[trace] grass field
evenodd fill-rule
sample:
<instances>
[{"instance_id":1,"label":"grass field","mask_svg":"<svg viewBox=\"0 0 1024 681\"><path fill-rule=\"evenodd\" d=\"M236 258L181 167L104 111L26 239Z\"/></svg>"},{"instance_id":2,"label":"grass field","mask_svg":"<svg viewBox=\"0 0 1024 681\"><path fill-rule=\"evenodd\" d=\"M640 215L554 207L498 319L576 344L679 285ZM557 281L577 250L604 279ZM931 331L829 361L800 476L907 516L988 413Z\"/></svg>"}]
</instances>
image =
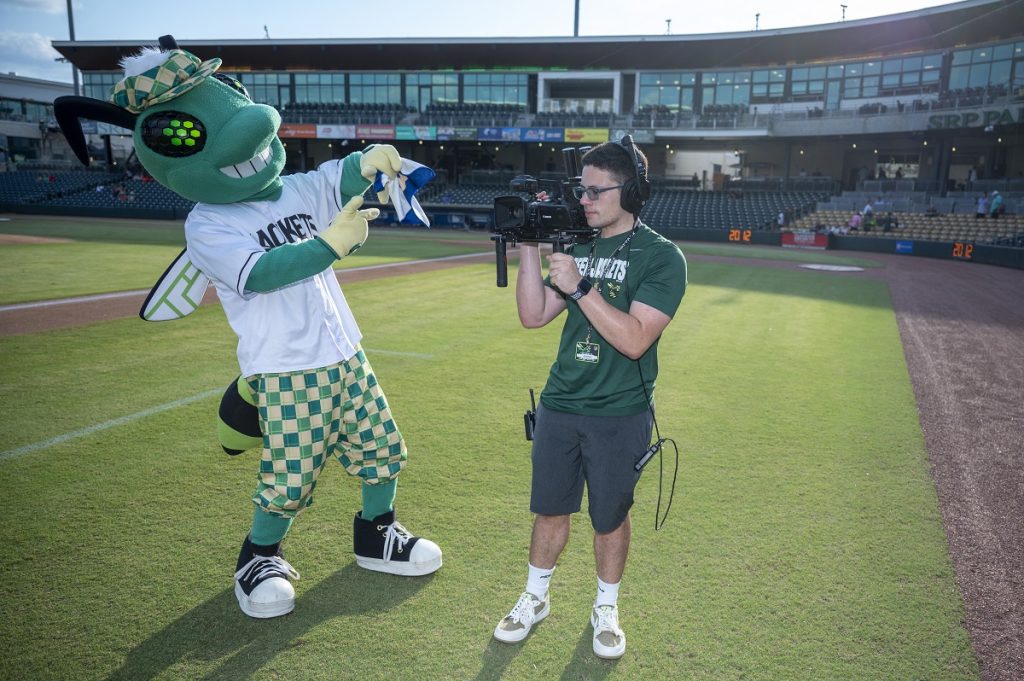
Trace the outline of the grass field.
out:
<instances>
[{"instance_id":1,"label":"grass field","mask_svg":"<svg viewBox=\"0 0 1024 681\"><path fill-rule=\"evenodd\" d=\"M83 222L65 218L19 216L8 222L0 222L0 234L28 235L72 240L68 243L32 243L8 244L0 249L0 305L60 298L71 296L150 288L185 245L182 223L167 221L127 221L123 224L111 224L109 220L91 220ZM486 235L461 232L429 232L425 230L374 229L366 245L351 257L338 262L336 268L343 269L480 252L492 247Z\"/></svg>"},{"instance_id":2,"label":"grass field","mask_svg":"<svg viewBox=\"0 0 1024 681\"><path fill-rule=\"evenodd\" d=\"M884 282L809 272L691 260L687 297L662 342L657 398L660 430L680 445L679 477L668 523L657 533L653 527L659 484L657 459L644 472L633 513L634 542L619 601L628 650L619 662L600 661L591 654L588 616L595 586L589 526L582 515L552 581L552 613L522 645L508 646L491 640L494 625L523 588L529 532L529 448L521 433L529 387L541 388L556 347L559 324L530 332L517 325L513 291L494 288L493 266L481 264L346 285L369 354L410 447L410 466L401 479L397 507L404 524L442 545L446 565L430 578L398 578L357 569L351 554L351 518L359 503L358 485L334 465L325 470L312 508L298 519L286 545L289 561L301 572L294 614L266 622L241 614L231 589L234 560L249 523L256 453L229 458L216 447L213 426L219 390L235 375L234 336L216 305L171 324L148 325L134 318L62 331L2 338L0 487L8 504L1 530L0 679L499 679L960 679L977 677L899 338ZM409 239L379 240L381 258L408 258ZM66 243L25 252L25 270ZM32 299L33 287L10 293L9 300ZM439 247L433 232L416 253ZM11 246L0 246L0 264L8 265ZM140 253L174 244L135 244Z\"/></svg>"}]
</instances>

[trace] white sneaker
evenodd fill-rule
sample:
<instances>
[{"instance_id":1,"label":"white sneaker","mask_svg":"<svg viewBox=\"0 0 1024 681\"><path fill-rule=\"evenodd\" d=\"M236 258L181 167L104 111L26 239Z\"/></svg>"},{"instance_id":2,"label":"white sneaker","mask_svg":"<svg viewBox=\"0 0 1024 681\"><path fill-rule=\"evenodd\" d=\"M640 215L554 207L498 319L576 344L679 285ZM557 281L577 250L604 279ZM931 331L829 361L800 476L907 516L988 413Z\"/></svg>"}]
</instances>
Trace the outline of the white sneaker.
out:
<instances>
[{"instance_id":1,"label":"white sneaker","mask_svg":"<svg viewBox=\"0 0 1024 681\"><path fill-rule=\"evenodd\" d=\"M497 640L507 643L514 643L524 640L532 629L533 625L542 620L549 614L550 599L548 594L541 600L529 592L524 591L511 612L499 622L494 632L494 636Z\"/></svg>"},{"instance_id":2,"label":"white sneaker","mask_svg":"<svg viewBox=\"0 0 1024 681\"><path fill-rule=\"evenodd\" d=\"M289 579L299 579L299 574L282 556L266 556L254 555L251 560L235 573L235 593L241 609L245 614L255 618L270 618L287 614L294 609L295 593Z\"/></svg>"},{"instance_id":3,"label":"white sneaker","mask_svg":"<svg viewBox=\"0 0 1024 681\"><path fill-rule=\"evenodd\" d=\"M593 628L593 651L598 657L606 659L618 659L624 654L626 643L625 635L618 623L618 617L617 606L613 605L594 606L591 617L591 624Z\"/></svg>"}]
</instances>

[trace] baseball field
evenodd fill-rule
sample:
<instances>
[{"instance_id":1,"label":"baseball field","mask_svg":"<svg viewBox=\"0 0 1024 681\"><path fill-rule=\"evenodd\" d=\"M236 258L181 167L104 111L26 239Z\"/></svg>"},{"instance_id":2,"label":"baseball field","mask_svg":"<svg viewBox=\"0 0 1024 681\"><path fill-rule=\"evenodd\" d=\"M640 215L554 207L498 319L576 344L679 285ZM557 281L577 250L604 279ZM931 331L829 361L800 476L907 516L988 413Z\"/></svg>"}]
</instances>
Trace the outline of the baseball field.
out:
<instances>
[{"instance_id":1,"label":"baseball field","mask_svg":"<svg viewBox=\"0 0 1024 681\"><path fill-rule=\"evenodd\" d=\"M0 489L6 504L0 529L0 679L968 679L982 677L986 663L1011 664L1018 649L978 637L990 584L969 580L952 528L931 442L966 424L930 424L943 408L912 375L915 363L894 282L900 264L881 258L681 243L689 261L689 288L661 343L656 401L659 430L678 444L646 467L633 511L634 540L618 604L629 647L619 662L599 661L591 652L589 614L595 588L590 525L581 513L553 579L551 614L521 645L493 641L490 633L524 588L531 517L528 508L530 461L521 423L531 387L540 391L554 356L561 323L526 331L517 322L513 288L497 289L488 236L466 232L373 230L365 248L339 265L339 278L364 334L363 343L409 446L410 464L399 480L396 509L403 524L442 546L445 566L431 577L401 578L356 568L351 547L352 516L359 508L359 486L337 465L327 465L311 508L297 519L284 548L300 576L294 613L274 620L252 620L239 611L233 592L234 560L250 522L258 452L228 458L216 443L214 426L219 395L237 373L234 335L216 303L174 322L147 323L134 316L141 298L182 246L181 224L8 217L0 244ZM993 402L966 401L970 413L1005 407L1017 415L1011 366ZM807 270L808 263L857 265L864 271L841 273ZM656 532L655 515L672 501L666 524ZM1002 447L1020 436L1010 428Z\"/></svg>"}]
</instances>

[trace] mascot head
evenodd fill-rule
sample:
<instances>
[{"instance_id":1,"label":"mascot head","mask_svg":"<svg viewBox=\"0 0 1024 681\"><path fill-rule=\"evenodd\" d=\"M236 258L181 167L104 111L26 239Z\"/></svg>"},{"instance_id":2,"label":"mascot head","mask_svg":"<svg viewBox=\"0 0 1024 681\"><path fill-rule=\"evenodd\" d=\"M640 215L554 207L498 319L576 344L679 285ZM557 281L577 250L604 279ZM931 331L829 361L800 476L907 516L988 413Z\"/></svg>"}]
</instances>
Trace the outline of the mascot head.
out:
<instances>
[{"instance_id":1,"label":"mascot head","mask_svg":"<svg viewBox=\"0 0 1024 681\"><path fill-rule=\"evenodd\" d=\"M78 158L88 166L89 158L80 119L87 118L132 129L136 155L146 171L162 185L189 200L221 204L278 197L281 190L280 174L285 164L285 150L277 135L281 117L273 107L253 103L241 82L216 72L222 61L216 58L203 62L186 51L179 49L171 36L160 38L161 49L145 48L139 54L123 59L124 78L113 86L108 102L71 96L55 99L55 117Z\"/></svg>"}]
</instances>

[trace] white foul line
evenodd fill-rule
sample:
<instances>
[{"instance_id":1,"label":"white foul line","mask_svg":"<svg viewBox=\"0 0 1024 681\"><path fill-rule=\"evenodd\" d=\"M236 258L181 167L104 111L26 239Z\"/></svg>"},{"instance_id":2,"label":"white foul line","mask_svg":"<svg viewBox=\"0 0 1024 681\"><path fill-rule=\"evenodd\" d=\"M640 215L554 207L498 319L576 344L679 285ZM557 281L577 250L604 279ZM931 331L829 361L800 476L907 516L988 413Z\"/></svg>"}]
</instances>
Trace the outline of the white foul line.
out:
<instances>
[{"instance_id":1,"label":"white foul line","mask_svg":"<svg viewBox=\"0 0 1024 681\"><path fill-rule=\"evenodd\" d=\"M64 443L71 440L107 429L127 424L166 411L224 393L222 389L214 389L157 406L138 412L93 425L80 430L60 435L50 439L29 444L6 451L0 452L0 460L17 457ZM367 352L374 354L412 357L422 359L433 359L433 354L406 352L366 348Z\"/></svg>"},{"instance_id":2,"label":"white foul line","mask_svg":"<svg viewBox=\"0 0 1024 681\"><path fill-rule=\"evenodd\" d=\"M93 433L134 422L147 417L182 406L224 393L222 387L153 407L148 409L87 427L80 430L60 435L50 439L29 444L9 450L0 453L0 460L13 458L44 449Z\"/></svg>"},{"instance_id":3,"label":"white foul line","mask_svg":"<svg viewBox=\"0 0 1024 681\"><path fill-rule=\"evenodd\" d=\"M25 309L43 308L52 306L85 302L90 302L99 300L144 295L150 291L147 289L136 290L102 294L57 299L28 303L4 305L0 306L0 312L4 312Z\"/></svg>"},{"instance_id":4,"label":"white foul line","mask_svg":"<svg viewBox=\"0 0 1024 681\"><path fill-rule=\"evenodd\" d=\"M150 288L137 290L82 296L19 304L0 305L0 312L5 312L26 309L32 309L109 299L144 295L150 292ZM364 271L413 265L477 257L488 254L488 252L475 253L399 262L339 269L334 271L336 275L341 275L347 272Z\"/></svg>"}]
</instances>

